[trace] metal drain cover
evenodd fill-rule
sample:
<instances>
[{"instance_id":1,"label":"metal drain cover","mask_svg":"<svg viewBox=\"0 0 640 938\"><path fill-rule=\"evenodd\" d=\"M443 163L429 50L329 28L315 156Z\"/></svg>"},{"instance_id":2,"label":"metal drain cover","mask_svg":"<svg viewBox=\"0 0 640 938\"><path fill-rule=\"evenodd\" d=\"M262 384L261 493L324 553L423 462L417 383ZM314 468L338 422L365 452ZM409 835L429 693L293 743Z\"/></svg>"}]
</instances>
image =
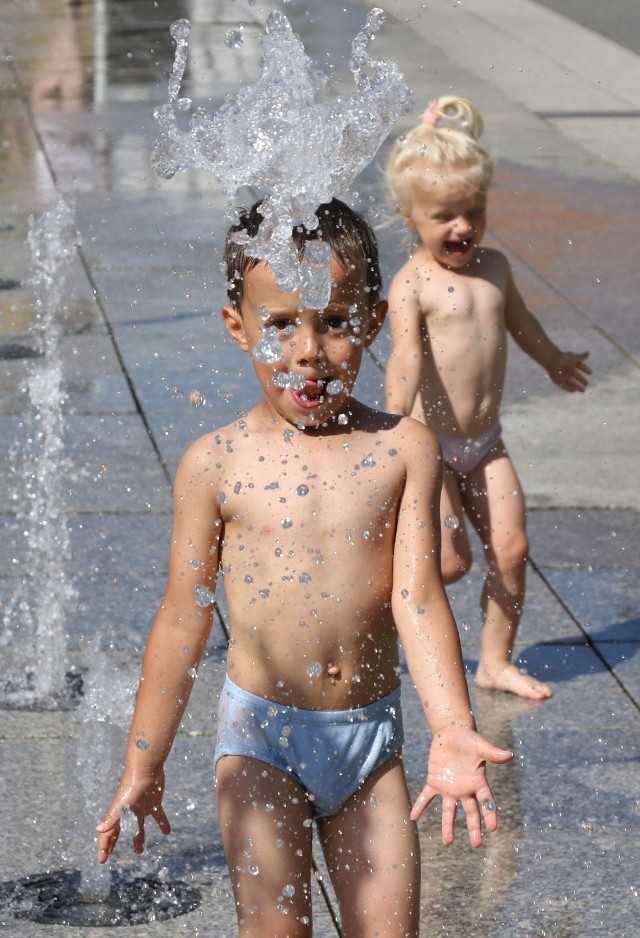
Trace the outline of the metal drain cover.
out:
<instances>
[{"instance_id":1,"label":"metal drain cover","mask_svg":"<svg viewBox=\"0 0 640 938\"><path fill-rule=\"evenodd\" d=\"M0 884L0 911L15 918L45 924L54 924L85 927L118 927L165 921L190 912L200 904L201 898L199 890L179 882L166 883L144 878L126 878L114 872L110 891L105 900L87 901L81 896L81 872L62 870L39 875L32 875L19 880Z\"/></svg>"}]
</instances>

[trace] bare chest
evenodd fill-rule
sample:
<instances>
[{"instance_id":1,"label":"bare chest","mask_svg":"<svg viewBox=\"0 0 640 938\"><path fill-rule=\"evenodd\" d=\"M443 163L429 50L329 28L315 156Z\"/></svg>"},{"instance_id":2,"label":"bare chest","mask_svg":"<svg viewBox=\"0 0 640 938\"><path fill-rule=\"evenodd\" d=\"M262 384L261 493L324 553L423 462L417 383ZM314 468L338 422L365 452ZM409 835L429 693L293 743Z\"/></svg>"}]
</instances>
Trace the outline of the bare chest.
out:
<instances>
[{"instance_id":1,"label":"bare chest","mask_svg":"<svg viewBox=\"0 0 640 938\"><path fill-rule=\"evenodd\" d=\"M229 463L222 474L218 498L225 526L223 565L260 558L261 566L269 562L269 558L306 557L317 564L337 560L353 545L366 552L392 533L403 476L391 453L375 447L336 444L329 452L330 458L312 460L309 453L276 449L272 452L256 453L251 461L242 460L242 469Z\"/></svg>"}]
</instances>

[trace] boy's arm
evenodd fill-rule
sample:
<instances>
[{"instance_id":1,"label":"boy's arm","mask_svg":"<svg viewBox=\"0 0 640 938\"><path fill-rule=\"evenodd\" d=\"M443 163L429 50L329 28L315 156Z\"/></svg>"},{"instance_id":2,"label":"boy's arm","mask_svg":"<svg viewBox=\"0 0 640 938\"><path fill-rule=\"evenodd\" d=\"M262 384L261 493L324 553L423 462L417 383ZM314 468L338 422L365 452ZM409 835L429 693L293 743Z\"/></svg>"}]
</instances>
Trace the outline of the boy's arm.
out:
<instances>
[{"instance_id":1,"label":"boy's arm","mask_svg":"<svg viewBox=\"0 0 640 938\"><path fill-rule=\"evenodd\" d=\"M134 849L140 854L144 848L144 817L152 815L165 835L171 830L161 803L164 787L164 766L182 718L211 629L213 606L205 600L212 595L215 588L223 524L210 474L211 460L203 446L197 442L185 455L177 472L174 487L174 516L167 587L149 635L142 664L142 672L126 752L125 768L116 795L98 827L98 860L104 863L114 850L120 831L120 816L124 807L129 807L138 820L138 832L134 839Z\"/></svg>"},{"instance_id":2,"label":"boy's arm","mask_svg":"<svg viewBox=\"0 0 640 938\"><path fill-rule=\"evenodd\" d=\"M584 392L588 384L588 376L592 372L586 362L589 352L578 353L564 352L555 345L537 319L527 308L509 269L505 298L505 318L507 330L522 350L545 369L554 383L568 392Z\"/></svg>"},{"instance_id":3,"label":"boy's arm","mask_svg":"<svg viewBox=\"0 0 640 938\"><path fill-rule=\"evenodd\" d=\"M447 598L440 573L439 508L442 469L438 444L427 428L410 419L403 422L407 472L405 488L399 511L394 554L392 606L394 617L412 678L431 729L432 739L426 784L410 815L415 821L436 795L443 797L442 838L446 844L452 841L457 801L461 802L465 812L471 846L480 846L482 842L481 817L490 831L497 825L496 807L485 774L485 761L502 763L511 760L512 754L496 747L477 734L469 697L457 628Z\"/></svg>"},{"instance_id":4,"label":"boy's arm","mask_svg":"<svg viewBox=\"0 0 640 938\"><path fill-rule=\"evenodd\" d=\"M420 311L417 298L416 285L401 271L392 281L388 295L389 309L387 320L389 322L392 341L392 351L387 363L385 380L386 408L389 412L407 415L411 412L419 387L423 351L422 346L423 342Z\"/></svg>"}]
</instances>

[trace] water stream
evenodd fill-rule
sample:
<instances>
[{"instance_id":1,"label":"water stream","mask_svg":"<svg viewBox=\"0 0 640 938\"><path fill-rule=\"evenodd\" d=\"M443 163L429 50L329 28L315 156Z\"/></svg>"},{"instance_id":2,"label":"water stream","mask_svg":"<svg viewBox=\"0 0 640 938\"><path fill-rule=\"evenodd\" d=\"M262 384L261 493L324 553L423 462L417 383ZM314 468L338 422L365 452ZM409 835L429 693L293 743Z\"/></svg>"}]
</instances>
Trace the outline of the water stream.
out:
<instances>
[{"instance_id":1,"label":"water stream","mask_svg":"<svg viewBox=\"0 0 640 938\"><path fill-rule=\"evenodd\" d=\"M300 259L290 233L300 224L313 231L318 225L315 211L319 205L344 194L359 172L367 166L399 117L412 105L412 95L396 63L368 55L367 46L386 21L384 11L372 8L361 31L353 39L350 66L356 88L352 94L330 97L328 77L307 57L303 45L284 14L276 10L268 15L262 42L264 52L259 79L228 98L212 116L179 93L187 62L190 22L182 18L170 26L176 49L167 102L153 112L161 129L153 161L159 176L170 178L179 171L197 167L213 174L227 195L229 219L236 221L239 206L262 198L261 212L264 218L257 236L247 240L247 253L269 262L283 291L300 290L302 304L315 307L326 305L330 291L329 255L320 249L314 258ZM230 32L226 42L233 48L243 42L238 32ZM180 117L193 110L187 131L180 128Z\"/></svg>"},{"instance_id":2,"label":"water stream","mask_svg":"<svg viewBox=\"0 0 640 938\"><path fill-rule=\"evenodd\" d=\"M0 686L0 704L9 708L55 709L68 706L78 685L78 676L71 672L67 652L66 618L77 598L70 574L71 564L70 538L64 494L74 470L64 448L65 398L61 342L68 309L65 303L70 273L77 253L78 238L70 206L62 199L38 219L30 219L28 241L31 258L31 271L28 282L35 295L34 331L39 353L34 360L24 388L30 403L11 450L11 464L14 483L12 493L24 547L17 545L15 562L21 573L3 615L0 642L6 662Z\"/></svg>"}]
</instances>

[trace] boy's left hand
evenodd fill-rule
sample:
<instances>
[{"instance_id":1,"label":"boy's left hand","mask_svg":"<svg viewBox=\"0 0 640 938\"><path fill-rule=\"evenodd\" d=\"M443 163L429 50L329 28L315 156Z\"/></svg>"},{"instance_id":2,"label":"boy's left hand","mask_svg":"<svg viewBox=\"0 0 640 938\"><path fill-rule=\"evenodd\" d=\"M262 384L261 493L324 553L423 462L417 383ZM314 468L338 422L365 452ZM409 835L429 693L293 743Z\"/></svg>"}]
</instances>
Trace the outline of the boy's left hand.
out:
<instances>
[{"instance_id":1,"label":"boy's left hand","mask_svg":"<svg viewBox=\"0 0 640 938\"><path fill-rule=\"evenodd\" d=\"M457 803L461 803L466 815L470 843L472 847L482 846L482 817L487 830L492 831L497 828L497 811L495 802L485 774L486 761L501 764L509 761L514 757L512 752L498 748L473 730L465 727L452 727L437 732L432 740L427 773L427 783L414 805L411 814L412 820L417 820L436 796L442 795L442 842L446 844L453 842Z\"/></svg>"},{"instance_id":2,"label":"boy's left hand","mask_svg":"<svg viewBox=\"0 0 640 938\"><path fill-rule=\"evenodd\" d=\"M584 392L588 384L588 376L593 372L586 362L589 352L578 353L562 352L557 357L548 372L552 381L567 392Z\"/></svg>"}]
</instances>

